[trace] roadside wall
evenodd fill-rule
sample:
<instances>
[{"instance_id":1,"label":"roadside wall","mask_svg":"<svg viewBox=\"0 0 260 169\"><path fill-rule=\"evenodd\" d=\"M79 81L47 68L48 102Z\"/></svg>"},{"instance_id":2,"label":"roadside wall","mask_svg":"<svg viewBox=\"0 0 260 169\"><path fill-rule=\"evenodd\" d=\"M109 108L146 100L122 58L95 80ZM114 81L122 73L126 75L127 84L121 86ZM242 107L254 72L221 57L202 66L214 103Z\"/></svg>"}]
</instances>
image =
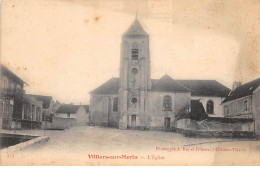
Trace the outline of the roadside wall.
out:
<instances>
[{"instance_id":1,"label":"roadside wall","mask_svg":"<svg viewBox=\"0 0 260 169\"><path fill-rule=\"evenodd\" d=\"M76 119L72 118L65 118L57 117L53 117L52 122L52 123L49 122L45 123L45 121L42 125L42 129L66 129L71 127L76 126Z\"/></svg>"},{"instance_id":2,"label":"roadside wall","mask_svg":"<svg viewBox=\"0 0 260 169\"><path fill-rule=\"evenodd\" d=\"M197 130L202 131L220 131L218 132L227 131L245 131L254 132L254 123L252 122L240 123L242 122L232 123L227 123L212 121L203 121L199 122L192 120L184 118L185 119L181 119L176 122L176 128L179 129Z\"/></svg>"}]
</instances>

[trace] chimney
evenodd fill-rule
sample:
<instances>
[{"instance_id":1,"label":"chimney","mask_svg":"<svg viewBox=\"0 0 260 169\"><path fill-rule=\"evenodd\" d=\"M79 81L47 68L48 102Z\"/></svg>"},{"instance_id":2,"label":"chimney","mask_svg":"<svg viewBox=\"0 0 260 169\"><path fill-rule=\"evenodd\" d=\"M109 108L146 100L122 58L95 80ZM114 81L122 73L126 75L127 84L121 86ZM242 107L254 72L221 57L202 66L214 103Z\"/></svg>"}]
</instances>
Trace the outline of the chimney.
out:
<instances>
[{"instance_id":1,"label":"chimney","mask_svg":"<svg viewBox=\"0 0 260 169\"><path fill-rule=\"evenodd\" d=\"M232 91L233 91L238 87L242 85L243 84L239 81L237 82L236 80L234 83L233 81Z\"/></svg>"}]
</instances>

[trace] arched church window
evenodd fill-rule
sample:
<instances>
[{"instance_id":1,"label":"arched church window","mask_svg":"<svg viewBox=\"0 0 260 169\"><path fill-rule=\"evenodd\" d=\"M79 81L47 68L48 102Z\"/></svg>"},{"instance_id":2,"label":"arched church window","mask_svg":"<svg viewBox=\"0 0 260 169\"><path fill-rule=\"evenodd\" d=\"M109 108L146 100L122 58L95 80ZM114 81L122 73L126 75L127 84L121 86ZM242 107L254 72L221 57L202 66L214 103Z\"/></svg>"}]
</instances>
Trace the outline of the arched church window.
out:
<instances>
[{"instance_id":1,"label":"arched church window","mask_svg":"<svg viewBox=\"0 0 260 169\"><path fill-rule=\"evenodd\" d=\"M211 100L210 99L207 103L207 114L214 114L214 102Z\"/></svg>"},{"instance_id":2,"label":"arched church window","mask_svg":"<svg viewBox=\"0 0 260 169\"><path fill-rule=\"evenodd\" d=\"M114 97L113 106L113 111L117 112L118 111L118 107L119 103L118 97L116 97L115 99Z\"/></svg>"},{"instance_id":3,"label":"arched church window","mask_svg":"<svg viewBox=\"0 0 260 169\"><path fill-rule=\"evenodd\" d=\"M171 111L172 109L172 100L170 96L165 96L163 99L163 110L166 111Z\"/></svg>"}]
</instances>

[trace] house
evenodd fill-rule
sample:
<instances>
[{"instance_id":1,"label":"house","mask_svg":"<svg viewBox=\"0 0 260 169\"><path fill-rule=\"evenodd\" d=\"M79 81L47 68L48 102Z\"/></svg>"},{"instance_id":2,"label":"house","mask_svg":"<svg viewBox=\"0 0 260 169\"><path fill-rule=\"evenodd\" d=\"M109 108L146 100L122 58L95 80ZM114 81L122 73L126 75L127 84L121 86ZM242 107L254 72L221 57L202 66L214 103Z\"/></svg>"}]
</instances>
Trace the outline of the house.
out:
<instances>
[{"instance_id":1,"label":"house","mask_svg":"<svg viewBox=\"0 0 260 169\"><path fill-rule=\"evenodd\" d=\"M150 64L149 36L142 27L137 17L135 20L126 32L122 36L120 68L120 78L112 78L99 87L90 92L90 120L93 125L97 125L115 127L122 129L146 129L173 130L176 122L176 117L180 114L184 114L191 111L191 101L199 99L208 114L214 116L221 116L221 110L219 106L224 98L229 93L229 89L216 81L182 80L176 80L166 74L159 79L151 79Z\"/></svg>"},{"instance_id":2,"label":"house","mask_svg":"<svg viewBox=\"0 0 260 169\"><path fill-rule=\"evenodd\" d=\"M89 106L87 105L80 105L66 104L62 104L57 110L55 113L55 117L61 118L74 119L76 120L76 125L79 126L83 126L88 124L89 120Z\"/></svg>"},{"instance_id":3,"label":"house","mask_svg":"<svg viewBox=\"0 0 260 169\"><path fill-rule=\"evenodd\" d=\"M23 97L25 93L24 89L24 85L29 85L25 82L15 74L6 67L4 65L0 64L1 68L1 82L0 87L1 91L0 96L0 128L7 129L11 129L14 124L16 120L22 119L22 117Z\"/></svg>"},{"instance_id":4,"label":"house","mask_svg":"<svg viewBox=\"0 0 260 169\"><path fill-rule=\"evenodd\" d=\"M17 121L15 128L32 129L36 129L34 128L40 129L42 124L42 115L43 103L42 101L38 101L35 97L33 97L30 95L25 95L23 101L22 117L21 120Z\"/></svg>"},{"instance_id":5,"label":"house","mask_svg":"<svg viewBox=\"0 0 260 169\"><path fill-rule=\"evenodd\" d=\"M225 118L242 118L253 119L254 121L254 128L256 135L260 136L260 78L259 78L242 85L240 82L234 82L232 90L228 96L222 103Z\"/></svg>"},{"instance_id":6,"label":"house","mask_svg":"<svg viewBox=\"0 0 260 169\"><path fill-rule=\"evenodd\" d=\"M50 119L52 114L53 114L53 110L52 112L54 102L52 98L52 96L36 95L32 94L28 94L28 96L35 98L38 102L39 101L43 103L42 106L42 121L46 121Z\"/></svg>"}]
</instances>

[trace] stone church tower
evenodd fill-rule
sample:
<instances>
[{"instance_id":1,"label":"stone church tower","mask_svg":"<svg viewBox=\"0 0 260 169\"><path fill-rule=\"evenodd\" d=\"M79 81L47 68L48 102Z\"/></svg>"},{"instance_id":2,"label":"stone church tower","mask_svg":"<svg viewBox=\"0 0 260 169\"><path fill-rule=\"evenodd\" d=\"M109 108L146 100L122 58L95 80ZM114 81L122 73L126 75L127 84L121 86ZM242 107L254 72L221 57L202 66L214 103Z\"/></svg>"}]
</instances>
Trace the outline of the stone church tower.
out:
<instances>
[{"instance_id":1,"label":"stone church tower","mask_svg":"<svg viewBox=\"0 0 260 169\"><path fill-rule=\"evenodd\" d=\"M120 70L119 91L119 129L136 128L142 128L147 125L148 121L147 106L147 90L151 89L150 66L149 38L149 35L145 32L137 18L135 20L126 32L122 35L121 54Z\"/></svg>"},{"instance_id":2,"label":"stone church tower","mask_svg":"<svg viewBox=\"0 0 260 169\"><path fill-rule=\"evenodd\" d=\"M150 66L149 35L145 32L137 18L122 36L120 66L120 78L112 78L91 92L90 105L90 121L92 125L102 126L117 127L121 129L146 129L172 131L177 127L176 119L180 118L184 114L190 113L193 118L203 118L207 115L214 117L221 117L220 104L230 91L228 88L214 80L176 80L167 75L162 76L160 79L151 79Z\"/></svg>"}]
</instances>

